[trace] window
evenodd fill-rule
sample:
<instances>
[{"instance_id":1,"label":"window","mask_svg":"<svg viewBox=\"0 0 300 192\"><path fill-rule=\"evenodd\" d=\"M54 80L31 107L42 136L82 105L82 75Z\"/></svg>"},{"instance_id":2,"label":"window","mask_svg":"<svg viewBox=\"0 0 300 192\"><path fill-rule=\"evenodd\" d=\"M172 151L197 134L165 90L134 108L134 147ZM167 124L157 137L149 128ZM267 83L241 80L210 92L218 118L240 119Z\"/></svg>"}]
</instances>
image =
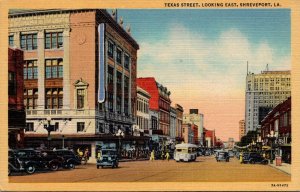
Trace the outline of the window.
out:
<instances>
[{"instance_id":1,"label":"window","mask_svg":"<svg viewBox=\"0 0 300 192\"><path fill-rule=\"evenodd\" d=\"M113 109L113 94L109 92L108 93L108 107L109 111L111 111L112 113Z\"/></svg>"},{"instance_id":2,"label":"window","mask_svg":"<svg viewBox=\"0 0 300 192\"><path fill-rule=\"evenodd\" d=\"M77 109L83 109L84 107L85 90L83 89L77 89Z\"/></svg>"},{"instance_id":3,"label":"window","mask_svg":"<svg viewBox=\"0 0 300 192\"><path fill-rule=\"evenodd\" d=\"M117 49L116 54L116 60L118 64L122 64L122 58L121 60L122 52L120 49Z\"/></svg>"},{"instance_id":4,"label":"window","mask_svg":"<svg viewBox=\"0 0 300 192\"><path fill-rule=\"evenodd\" d=\"M29 131L27 132L34 131L34 123L26 123L26 127L25 130L26 132Z\"/></svg>"},{"instance_id":5,"label":"window","mask_svg":"<svg viewBox=\"0 0 300 192\"><path fill-rule=\"evenodd\" d=\"M24 89L24 105L26 109L36 109L37 107L38 93L38 89Z\"/></svg>"},{"instance_id":6,"label":"window","mask_svg":"<svg viewBox=\"0 0 300 192\"><path fill-rule=\"evenodd\" d=\"M61 88L47 88L46 91L46 99L45 108L48 109L53 109L62 108L63 104L63 89Z\"/></svg>"},{"instance_id":7,"label":"window","mask_svg":"<svg viewBox=\"0 0 300 192\"><path fill-rule=\"evenodd\" d=\"M129 69L129 56L126 54L125 53L124 60L124 65L125 69Z\"/></svg>"},{"instance_id":8,"label":"window","mask_svg":"<svg viewBox=\"0 0 300 192\"><path fill-rule=\"evenodd\" d=\"M59 122L55 122L54 129L53 131L58 131L59 129Z\"/></svg>"},{"instance_id":9,"label":"window","mask_svg":"<svg viewBox=\"0 0 300 192\"><path fill-rule=\"evenodd\" d=\"M114 58L114 44L112 42L108 41L108 56L112 58Z\"/></svg>"},{"instance_id":10,"label":"window","mask_svg":"<svg viewBox=\"0 0 300 192\"><path fill-rule=\"evenodd\" d=\"M113 83L114 69L112 67L108 67L108 84L113 84Z\"/></svg>"},{"instance_id":11,"label":"window","mask_svg":"<svg viewBox=\"0 0 300 192\"><path fill-rule=\"evenodd\" d=\"M26 60L23 66L23 69L24 79L38 79L38 71L37 60Z\"/></svg>"},{"instance_id":12,"label":"window","mask_svg":"<svg viewBox=\"0 0 300 192\"><path fill-rule=\"evenodd\" d=\"M16 95L16 77L14 72L9 72L8 77L8 94L11 95Z\"/></svg>"},{"instance_id":13,"label":"window","mask_svg":"<svg viewBox=\"0 0 300 192\"><path fill-rule=\"evenodd\" d=\"M9 45L10 46L14 46L14 36L12 35L10 35L8 39L9 43L8 41Z\"/></svg>"},{"instance_id":14,"label":"window","mask_svg":"<svg viewBox=\"0 0 300 192\"><path fill-rule=\"evenodd\" d=\"M83 122L77 122L77 132L83 132L85 127L85 123Z\"/></svg>"},{"instance_id":15,"label":"window","mask_svg":"<svg viewBox=\"0 0 300 192\"><path fill-rule=\"evenodd\" d=\"M46 79L57 78L63 78L63 60L61 59L49 59L45 60L46 69L45 70L45 75Z\"/></svg>"},{"instance_id":16,"label":"window","mask_svg":"<svg viewBox=\"0 0 300 192\"><path fill-rule=\"evenodd\" d=\"M28 50L36 50L37 48L37 34L23 34L25 35L21 35L21 49Z\"/></svg>"},{"instance_id":17,"label":"window","mask_svg":"<svg viewBox=\"0 0 300 192\"><path fill-rule=\"evenodd\" d=\"M50 33L46 33L45 36L45 49L55 49L63 47L63 33L61 32L54 32Z\"/></svg>"}]
</instances>

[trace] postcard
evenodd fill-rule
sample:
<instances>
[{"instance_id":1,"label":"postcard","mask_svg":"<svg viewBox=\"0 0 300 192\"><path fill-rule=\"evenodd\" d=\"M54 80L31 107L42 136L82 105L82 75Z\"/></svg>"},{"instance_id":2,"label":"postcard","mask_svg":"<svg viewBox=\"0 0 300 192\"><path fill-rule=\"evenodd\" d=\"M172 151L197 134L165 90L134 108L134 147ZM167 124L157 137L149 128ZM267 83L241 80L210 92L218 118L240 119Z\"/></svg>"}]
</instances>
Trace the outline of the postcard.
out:
<instances>
[{"instance_id":1,"label":"postcard","mask_svg":"<svg viewBox=\"0 0 300 192\"><path fill-rule=\"evenodd\" d=\"M299 4L296 0L223 1L200 0L192 1L106 1L81 0L75 1L6 1L1 1L1 56L3 61L1 73L1 89L3 93L1 99L1 186L2 191L253 191L299 191L299 129L299 65Z\"/></svg>"}]
</instances>

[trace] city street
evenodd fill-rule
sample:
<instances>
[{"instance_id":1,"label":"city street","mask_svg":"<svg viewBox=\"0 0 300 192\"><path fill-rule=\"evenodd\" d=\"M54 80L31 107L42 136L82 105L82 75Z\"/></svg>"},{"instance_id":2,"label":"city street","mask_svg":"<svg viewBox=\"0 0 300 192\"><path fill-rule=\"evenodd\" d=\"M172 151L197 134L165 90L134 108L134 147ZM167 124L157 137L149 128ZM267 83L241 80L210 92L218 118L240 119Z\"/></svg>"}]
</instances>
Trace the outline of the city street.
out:
<instances>
[{"instance_id":1,"label":"city street","mask_svg":"<svg viewBox=\"0 0 300 192\"><path fill-rule=\"evenodd\" d=\"M61 169L55 172L38 172L32 175L22 174L19 173L9 177L9 182L32 182L36 183L41 182L45 183L60 182L119 182L169 182L173 181L177 182L182 181L186 182L205 181L224 182L222 181L237 182L241 182L245 181L249 182L272 181L290 181L291 176L267 165L253 164L240 164L237 158L231 158L229 162L216 162L214 156L204 157L202 156L197 158L197 162L176 162L173 160L168 161L156 160L154 162L146 161L120 162L119 168L111 169L110 167L97 169L95 164L80 165L73 170L67 170Z\"/></svg>"}]
</instances>

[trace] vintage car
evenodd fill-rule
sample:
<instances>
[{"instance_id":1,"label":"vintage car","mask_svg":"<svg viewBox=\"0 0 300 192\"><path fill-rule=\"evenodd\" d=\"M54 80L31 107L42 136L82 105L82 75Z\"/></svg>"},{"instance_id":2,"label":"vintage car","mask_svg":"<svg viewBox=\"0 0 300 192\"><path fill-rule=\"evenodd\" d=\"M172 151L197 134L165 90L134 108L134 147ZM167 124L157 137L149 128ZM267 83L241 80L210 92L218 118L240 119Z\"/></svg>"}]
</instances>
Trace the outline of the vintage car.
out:
<instances>
[{"instance_id":1,"label":"vintage car","mask_svg":"<svg viewBox=\"0 0 300 192\"><path fill-rule=\"evenodd\" d=\"M59 150L55 150L55 153L59 156L63 158L62 167L72 169L74 169L76 165L80 165L81 164L81 160L79 158L73 151L64 149L57 149Z\"/></svg>"},{"instance_id":2,"label":"vintage car","mask_svg":"<svg viewBox=\"0 0 300 192\"><path fill-rule=\"evenodd\" d=\"M248 153L243 156L243 163L244 163L256 164L254 163L266 164L264 165L268 164L268 160L263 157L258 153L254 153L256 152L252 153Z\"/></svg>"},{"instance_id":3,"label":"vintage car","mask_svg":"<svg viewBox=\"0 0 300 192\"><path fill-rule=\"evenodd\" d=\"M229 161L230 158L228 152L224 151L219 151L218 153L217 151L216 158L217 162L222 161L230 162Z\"/></svg>"},{"instance_id":4,"label":"vintage car","mask_svg":"<svg viewBox=\"0 0 300 192\"><path fill-rule=\"evenodd\" d=\"M99 153L101 154L99 155L98 156L96 165L98 170L99 168L99 167L103 168L105 166L111 166L113 168L117 168L119 163L118 159L117 150L115 149L102 149Z\"/></svg>"}]
</instances>

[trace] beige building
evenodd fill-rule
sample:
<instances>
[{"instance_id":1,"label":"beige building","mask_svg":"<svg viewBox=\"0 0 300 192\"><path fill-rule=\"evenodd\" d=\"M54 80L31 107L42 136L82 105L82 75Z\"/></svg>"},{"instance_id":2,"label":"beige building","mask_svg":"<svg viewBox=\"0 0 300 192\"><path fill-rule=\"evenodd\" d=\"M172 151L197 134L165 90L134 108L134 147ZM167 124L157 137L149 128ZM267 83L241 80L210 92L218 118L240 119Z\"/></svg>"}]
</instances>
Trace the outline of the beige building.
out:
<instances>
[{"instance_id":1,"label":"beige building","mask_svg":"<svg viewBox=\"0 0 300 192\"><path fill-rule=\"evenodd\" d=\"M53 129L51 133L51 147L62 147L63 139L65 147L87 147L94 153L95 146L98 142L109 141L118 143L118 138L114 135L120 128L125 134L125 138L132 136L132 126L136 120L136 84L137 52L139 46L130 34L130 30L125 30L122 21L119 22L105 10L97 9L83 9L79 10L15 10L9 12L9 45L20 48L24 51L24 103L26 107L27 123L25 138L27 146L35 147L47 142L47 131L44 126L52 125Z\"/></svg>"},{"instance_id":2,"label":"beige building","mask_svg":"<svg viewBox=\"0 0 300 192\"><path fill-rule=\"evenodd\" d=\"M241 142L241 138L246 135L245 132L245 120L240 120L239 123L239 139Z\"/></svg>"},{"instance_id":3,"label":"beige building","mask_svg":"<svg viewBox=\"0 0 300 192\"><path fill-rule=\"evenodd\" d=\"M188 114L183 114L183 122L184 124L189 123L197 125L198 129L198 143L199 145L203 145L204 138L203 129L204 131L203 125L204 119L204 115L200 113L198 113L198 109L190 109L190 113Z\"/></svg>"},{"instance_id":4,"label":"beige building","mask_svg":"<svg viewBox=\"0 0 300 192\"><path fill-rule=\"evenodd\" d=\"M136 129L134 129L134 134L137 134L139 137L140 133L144 133L147 135L151 134L149 132L149 124L150 120L149 109L149 100L151 97L149 93L145 90L138 86L137 89L137 114Z\"/></svg>"},{"instance_id":5,"label":"beige building","mask_svg":"<svg viewBox=\"0 0 300 192\"><path fill-rule=\"evenodd\" d=\"M286 100L287 98L291 96L291 75L290 71L264 71L259 74L248 73L246 79L246 88L245 125L246 133L249 131L255 130L259 127L260 122L269 111L281 102Z\"/></svg>"}]
</instances>

